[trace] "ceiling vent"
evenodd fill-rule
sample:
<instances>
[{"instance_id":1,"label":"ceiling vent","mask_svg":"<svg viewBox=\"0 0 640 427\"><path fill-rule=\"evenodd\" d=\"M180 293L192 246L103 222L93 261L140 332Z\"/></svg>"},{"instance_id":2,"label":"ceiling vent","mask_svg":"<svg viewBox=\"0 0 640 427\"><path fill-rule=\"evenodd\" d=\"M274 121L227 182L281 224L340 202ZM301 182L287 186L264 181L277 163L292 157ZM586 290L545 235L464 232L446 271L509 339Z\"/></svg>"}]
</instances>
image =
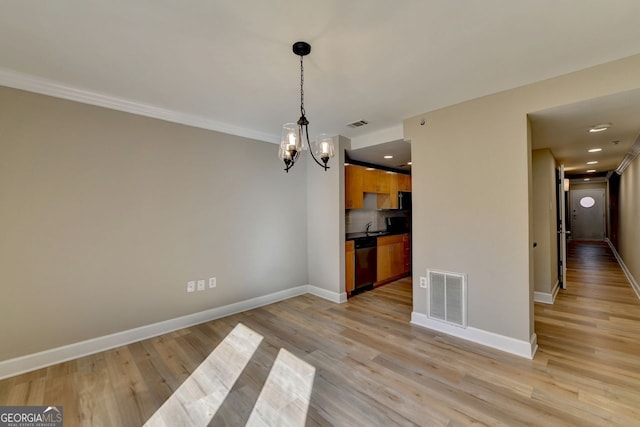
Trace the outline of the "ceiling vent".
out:
<instances>
[{"instance_id":1,"label":"ceiling vent","mask_svg":"<svg viewBox=\"0 0 640 427\"><path fill-rule=\"evenodd\" d=\"M364 120L361 120L347 124L347 126L353 128L357 128L368 124L368 122Z\"/></svg>"}]
</instances>

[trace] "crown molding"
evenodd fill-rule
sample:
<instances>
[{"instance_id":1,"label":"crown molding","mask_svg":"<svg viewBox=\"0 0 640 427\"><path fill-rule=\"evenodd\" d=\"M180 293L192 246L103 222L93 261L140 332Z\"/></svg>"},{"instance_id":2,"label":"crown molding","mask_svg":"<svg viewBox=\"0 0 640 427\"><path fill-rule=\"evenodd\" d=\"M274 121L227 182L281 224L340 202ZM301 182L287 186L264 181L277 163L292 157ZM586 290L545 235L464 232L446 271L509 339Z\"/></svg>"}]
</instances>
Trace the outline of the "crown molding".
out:
<instances>
[{"instance_id":1,"label":"crown molding","mask_svg":"<svg viewBox=\"0 0 640 427\"><path fill-rule=\"evenodd\" d=\"M82 103L111 109L144 116L195 127L268 142L273 143L279 143L279 136L265 133L246 128L231 125L199 116L159 107L109 95L69 86L62 83L0 67L0 85Z\"/></svg>"}]
</instances>

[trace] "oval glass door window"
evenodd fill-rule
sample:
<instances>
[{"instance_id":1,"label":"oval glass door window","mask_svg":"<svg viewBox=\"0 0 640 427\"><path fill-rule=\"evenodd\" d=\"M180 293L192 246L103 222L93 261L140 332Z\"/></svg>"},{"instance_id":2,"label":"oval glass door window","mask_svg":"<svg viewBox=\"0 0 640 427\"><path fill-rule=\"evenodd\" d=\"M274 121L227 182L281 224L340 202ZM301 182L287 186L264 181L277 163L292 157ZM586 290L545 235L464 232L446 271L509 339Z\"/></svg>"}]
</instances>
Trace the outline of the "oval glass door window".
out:
<instances>
[{"instance_id":1,"label":"oval glass door window","mask_svg":"<svg viewBox=\"0 0 640 427\"><path fill-rule=\"evenodd\" d=\"M579 202L582 207L586 208L590 208L594 206L595 204L595 200L593 197L587 196L586 197L582 197Z\"/></svg>"}]
</instances>

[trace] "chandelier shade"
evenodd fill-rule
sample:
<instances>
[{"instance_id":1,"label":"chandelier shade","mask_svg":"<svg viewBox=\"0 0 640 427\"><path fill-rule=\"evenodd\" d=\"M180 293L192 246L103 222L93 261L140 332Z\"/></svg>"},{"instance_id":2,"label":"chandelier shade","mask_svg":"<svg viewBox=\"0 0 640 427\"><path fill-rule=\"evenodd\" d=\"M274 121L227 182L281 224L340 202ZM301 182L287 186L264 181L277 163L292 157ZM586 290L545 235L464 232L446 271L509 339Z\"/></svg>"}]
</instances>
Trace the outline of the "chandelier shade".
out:
<instances>
[{"instance_id":1,"label":"chandelier shade","mask_svg":"<svg viewBox=\"0 0 640 427\"><path fill-rule=\"evenodd\" d=\"M279 152L279 158L283 160L288 168L293 165L300 155L302 151L303 147L302 137L299 126L295 123L287 123L283 125L281 142Z\"/></svg>"}]
</instances>

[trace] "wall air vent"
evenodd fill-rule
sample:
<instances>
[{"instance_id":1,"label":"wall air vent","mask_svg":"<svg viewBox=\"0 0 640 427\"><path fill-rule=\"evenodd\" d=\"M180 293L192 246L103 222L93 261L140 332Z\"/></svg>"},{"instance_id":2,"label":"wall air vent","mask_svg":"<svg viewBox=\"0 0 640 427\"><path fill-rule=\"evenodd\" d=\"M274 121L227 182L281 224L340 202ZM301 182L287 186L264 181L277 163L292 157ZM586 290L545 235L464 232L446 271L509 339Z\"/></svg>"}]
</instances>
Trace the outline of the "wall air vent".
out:
<instances>
[{"instance_id":1,"label":"wall air vent","mask_svg":"<svg viewBox=\"0 0 640 427\"><path fill-rule=\"evenodd\" d=\"M368 124L368 122L364 120L360 120L355 122L347 124L347 126L353 128L357 128Z\"/></svg>"},{"instance_id":2,"label":"wall air vent","mask_svg":"<svg viewBox=\"0 0 640 427\"><path fill-rule=\"evenodd\" d=\"M453 273L435 270L427 270L428 280L427 305L428 309L428 317L432 319L438 320L458 326L465 327L467 323L466 308L466 274Z\"/></svg>"}]
</instances>

